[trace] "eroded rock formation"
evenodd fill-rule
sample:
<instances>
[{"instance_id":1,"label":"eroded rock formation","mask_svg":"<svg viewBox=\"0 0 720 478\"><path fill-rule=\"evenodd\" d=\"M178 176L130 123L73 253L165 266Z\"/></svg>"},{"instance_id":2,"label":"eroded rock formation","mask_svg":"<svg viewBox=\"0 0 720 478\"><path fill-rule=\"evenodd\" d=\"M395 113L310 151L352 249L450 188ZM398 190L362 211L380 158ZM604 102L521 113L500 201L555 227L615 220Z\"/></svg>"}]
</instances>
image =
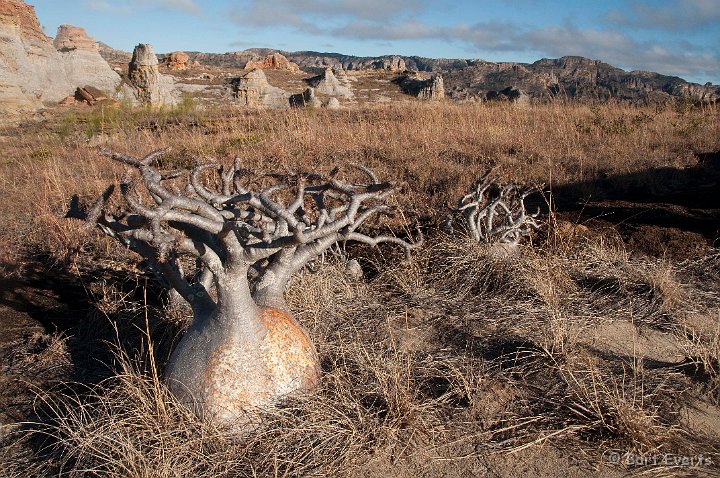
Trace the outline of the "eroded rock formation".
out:
<instances>
[{"instance_id":1,"label":"eroded rock formation","mask_svg":"<svg viewBox=\"0 0 720 478\"><path fill-rule=\"evenodd\" d=\"M418 72L409 72L394 80L402 89L405 93L416 97L423 100L440 100L445 98L444 83L442 75L436 74L428 78L426 73L422 74Z\"/></svg>"},{"instance_id":2,"label":"eroded rock formation","mask_svg":"<svg viewBox=\"0 0 720 478\"><path fill-rule=\"evenodd\" d=\"M178 51L171 53L165 57L164 62L165 66L169 69L174 71L178 71L185 70L189 67L189 56L185 52Z\"/></svg>"},{"instance_id":3,"label":"eroded rock formation","mask_svg":"<svg viewBox=\"0 0 720 478\"><path fill-rule=\"evenodd\" d=\"M295 107L321 107L322 103L315 95L314 88L308 87L304 92L296 94L291 95L289 99L290 106Z\"/></svg>"},{"instance_id":4,"label":"eroded rock formation","mask_svg":"<svg viewBox=\"0 0 720 478\"><path fill-rule=\"evenodd\" d=\"M445 98L444 85L443 78L441 74L436 74L421 88L418 94L418 98L424 100L440 100Z\"/></svg>"},{"instance_id":5,"label":"eroded rock formation","mask_svg":"<svg viewBox=\"0 0 720 478\"><path fill-rule=\"evenodd\" d=\"M500 91L509 86L522 90L533 99L547 99L557 97L594 101L611 99L648 104L658 104L685 98L698 102L711 103L720 101L720 85L690 83L678 77L643 71L625 71L600 61L574 56L539 60L533 63L490 62L477 59L437 59L414 56L400 56L362 57L333 53L323 53L311 51L280 51L287 59L305 70L332 68L336 71L381 70L402 72L404 62L404 69L428 73L442 73L446 88L446 95L458 100L483 100L489 91ZM191 59L201 61L203 65L235 68L242 67L250 60L274 52L266 49L252 49L243 51L220 54L204 53L190 53Z\"/></svg>"},{"instance_id":6,"label":"eroded rock formation","mask_svg":"<svg viewBox=\"0 0 720 478\"><path fill-rule=\"evenodd\" d=\"M91 50L98 51L98 47L97 42L88 36L84 28L72 26L73 25L64 24L59 26L53 44L57 50L62 51L64 50L69 51L78 49L83 50Z\"/></svg>"},{"instance_id":7,"label":"eroded rock formation","mask_svg":"<svg viewBox=\"0 0 720 478\"><path fill-rule=\"evenodd\" d=\"M489 91L484 98L488 101L506 101L520 105L528 105L530 102L530 97L523 91L517 88L509 87L499 91Z\"/></svg>"},{"instance_id":8,"label":"eroded rock formation","mask_svg":"<svg viewBox=\"0 0 720 478\"><path fill-rule=\"evenodd\" d=\"M382 57L372 62L368 65L358 64L360 65L348 65L355 68L349 68L352 69L358 69L364 66L366 67L362 69L377 70L384 70L392 72L402 72L406 70L406 62L402 57L396 55L389 57Z\"/></svg>"},{"instance_id":9,"label":"eroded rock formation","mask_svg":"<svg viewBox=\"0 0 720 478\"><path fill-rule=\"evenodd\" d=\"M86 87L78 87L76 91L74 99L77 101L81 101L91 105L101 102L106 101L110 99L103 91L89 85L84 86Z\"/></svg>"},{"instance_id":10,"label":"eroded rock formation","mask_svg":"<svg viewBox=\"0 0 720 478\"><path fill-rule=\"evenodd\" d=\"M121 78L100 55L97 42L87 35L86 31L82 28L69 25L61 25L58 29L57 34L53 43L62 58L68 80L74 86L91 86L113 95L121 82Z\"/></svg>"},{"instance_id":11,"label":"eroded rock formation","mask_svg":"<svg viewBox=\"0 0 720 478\"><path fill-rule=\"evenodd\" d=\"M346 77L342 82L334 75L332 68L326 68L323 73L307 80L308 84L313 87L316 93L343 98L352 98L353 94L349 86Z\"/></svg>"},{"instance_id":12,"label":"eroded rock formation","mask_svg":"<svg viewBox=\"0 0 720 478\"><path fill-rule=\"evenodd\" d=\"M338 109L341 107L340 103L338 99L334 97L330 97L327 101L323 106L329 109Z\"/></svg>"},{"instance_id":13,"label":"eroded rock formation","mask_svg":"<svg viewBox=\"0 0 720 478\"><path fill-rule=\"evenodd\" d=\"M99 54L97 43L87 35L84 29L68 25L61 25L54 41L43 33L33 7L18 0L0 0L0 110L5 114L22 113L40 109L44 103L69 102L79 87L87 87L108 93L99 96L107 97L115 93L122 79Z\"/></svg>"},{"instance_id":14,"label":"eroded rock formation","mask_svg":"<svg viewBox=\"0 0 720 478\"><path fill-rule=\"evenodd\" d=\"M253 60L247 62L244 69L251 70L257 68L265 70L283 70L293 72L299 72L299 68L297 64L290 62L286 57L279 53L275 52L268 55L263 59Z\"/></svg>"},{"instance_id":15,"label":"eroded rock formation","mask_svg":"<svg viewBox=\"0 0 720 478\"><path fill-rule=\"evenodd\" d=\"M331 97L323 99L316 97L314 88L308 87L304 92L291 95L289 99L290 105L292 107L303 107L318 108L339 109L341 106L339 101L336 97Z\"/></svg>"},{"instance_id":16,"label":"eroded rock formation","mask_svg":"<svg viewBox=\"0 0 720 478\"><path fill-rule=\"evenodd\" d=\"M250 107L258 107L285 108L290 106L290 94L281 88L275 87L269 84L266 76L261 69L256 68L242 76L231 80L233 93L239 104Z\"/></svg>"},{"instance_id":17,"label":"eroded rock formation","mask_svg":"<svg viewBox=\"0 0 720 478\"><path fill-rule=\"evenodd\" d=\"M159 62L150 44L138 44L134 50L132 59L129 65L129 71L128 76L131 84L135 90L134 94L137 101L142 104L156 106L171 105L177 103L177 96L174 90L174 83L171 77L160 74L158 66Z\"/></svg>"},{"instance_id":18,"label":"eroded rock formation","mask_svg":"<svg viewBox=\"0 0 720 478\"><path fill-rule=\"evenodd\" d=\"M9 115L32 112L42 107L41 101L37 98L31 95L27 95L18 85L13 84L12 78L8 78L8 75L5 75L3 70L0 70L0 112L3 115Z\"/></svg>"},{"instance_id":19,"label":"eroded rock formation","mask_svg":"<svg viewBox=\"0 0 720 478\"><path fill-rule=\"evenodd\" d=\"M74 86L68 81L62 59L53 46L50 39L43 33L33 7L17 0L0 0L0 111L6 114L36 110L41 107L43 102L58 102L74 91Z\"/></svg>"},{"instance_id":20,"label":"eroded rock formation","mask_svg":"<svg viewBox=\"0 0 720 478\"><path fill-rule=\"evenodd\" d=\"M106 61L112 65L121 63L126 65L130 62L132 57L132 53L120 50L115 49L101 41L98 42L99 51L101 55Z\"/></svg>"}]
</instances>

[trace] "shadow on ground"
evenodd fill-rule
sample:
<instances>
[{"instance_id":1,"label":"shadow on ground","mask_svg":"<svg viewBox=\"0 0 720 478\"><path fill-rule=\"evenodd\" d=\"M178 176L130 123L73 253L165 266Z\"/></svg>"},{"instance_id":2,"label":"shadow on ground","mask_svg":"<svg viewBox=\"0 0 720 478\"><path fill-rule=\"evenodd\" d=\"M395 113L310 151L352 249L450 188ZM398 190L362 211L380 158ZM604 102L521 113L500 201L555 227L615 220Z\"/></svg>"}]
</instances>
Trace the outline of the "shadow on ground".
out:
<instances>
[{"instance_id":1,"label":"shadow on ground","mask_svg":"<svg viewBox=\"0 0 720 478\"><path fill-rule=\"evenodd\" d=\"M33 334L55 334L66 338L65 347L73 365L71 374L61 378L85 384L97 383L113 374L114 348L118 344L124 352L131 356L145 349L144 328L146 312L152 339L164 345L168 338L167 324L163 323L161 292L154 282L144 280L144 276L134 276L123 271L114 271L98 267L79 274L62 265L46 266L47 262L35 259L23 272L22 277L0 279L0 338L0 352L7 351ZM101 299L99 291L111 287L118 302L113 304ZM167 347L161 346L163 354Z\"/></svg>"},{"instance_id":2,"label":"shadow on ground","mask_svg":"<svg viewBox=\"0 0 720 478\"><path fill-rule=\"evenodd\" d=\"M558 216L575 223L584 224L591 228L614 227L631 250L648 255L657 256L669 255L678 258L692 257L702 252L710 246L717 246L720 236L720 151L697 154L697 165L681 169L668 167L609 177L557 187L552 191Z\"/></svg>"}]
</instances>

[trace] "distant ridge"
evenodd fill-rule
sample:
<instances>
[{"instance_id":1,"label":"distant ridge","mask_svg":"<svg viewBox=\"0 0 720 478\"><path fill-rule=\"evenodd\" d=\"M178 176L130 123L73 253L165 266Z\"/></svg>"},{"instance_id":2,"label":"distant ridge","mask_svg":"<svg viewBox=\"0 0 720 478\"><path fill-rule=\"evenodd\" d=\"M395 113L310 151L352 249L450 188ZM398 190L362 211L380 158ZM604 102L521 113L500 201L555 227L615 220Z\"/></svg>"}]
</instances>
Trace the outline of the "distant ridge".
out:
<instances>
[{"instance_id":1,"label":"distant ridge","mask_svg":"<svg viewBox=\"0 0 720 478\"><path fill-rule=\"evenodd\" d=\"M626 71L600 61L577 56L567 56L555 59L541 59L533 63L492 62L476 59L437 59L414 56L389 55L374 57L363 57L333 53L306 51L293 52L263 48L223 53L186 52L191 60L204 65L225 68L243 68L250 60L257 60L277 51L305 71L318 73L328 67L349 70L375 70L398 71L398 64L409 70L442 73L448 98L459 100L472 100L485 98L490 93L510 88L520 89L532 98L559 98L586 101L602 101L613 100L653 104L684 98L701 103L716 103L720 97L720 86L708 83L704 85L688 82L678 77L643 71ZM131 55L101 44L101 54L110 62L122 62Z\"/></svg>"}]
</instances>

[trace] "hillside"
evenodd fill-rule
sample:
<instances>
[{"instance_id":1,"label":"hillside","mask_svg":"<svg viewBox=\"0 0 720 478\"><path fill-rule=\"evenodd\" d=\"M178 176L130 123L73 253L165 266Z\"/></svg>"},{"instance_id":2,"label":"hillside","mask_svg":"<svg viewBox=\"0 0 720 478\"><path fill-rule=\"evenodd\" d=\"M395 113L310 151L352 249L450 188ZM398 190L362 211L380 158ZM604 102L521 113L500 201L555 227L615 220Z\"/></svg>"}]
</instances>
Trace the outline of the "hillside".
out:
<instances>
[{"instance_id":1,"label":"hillside","mask_svg":"<svg viewBox=\"0 0 720 478\"><path fill-rule=\"evenodd\" d=\"M407 69L425 72L441 72L445 79L445 86L449 97L460 100L485 99L489 92L503 90L509 87L521 90L534 98L550 98L558 96L565 98L584 100L605 100L613 98L618 100L654 103L667 101L673 98L687 97L697 102L715 102L720 96L720 86L710 84L702 85L688 82L678 77L643 71L626 71L603 62L576 56L568 56L557 59L542 59L530 64L504 62L496 63L479 60L451 59L435 59L412 56L359 57L334 53L280 51L283 55L306 71L314 71L328 67L349 70L383 70L391 72L400 72ZM248 61L262 57L274 51L270 49L251 49L242 51L219 54L195 52L189 52L190 58L204 65L225 68L243 68ZM116 54L105 59L117 58Z\"/></svg>"}]
</instances>

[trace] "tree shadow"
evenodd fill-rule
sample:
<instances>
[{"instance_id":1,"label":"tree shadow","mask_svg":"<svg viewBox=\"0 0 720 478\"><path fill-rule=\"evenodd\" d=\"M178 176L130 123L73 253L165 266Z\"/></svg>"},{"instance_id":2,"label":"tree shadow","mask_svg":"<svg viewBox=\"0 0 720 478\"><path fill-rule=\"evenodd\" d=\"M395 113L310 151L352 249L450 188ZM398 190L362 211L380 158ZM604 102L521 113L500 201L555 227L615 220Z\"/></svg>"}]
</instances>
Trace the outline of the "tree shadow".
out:
<instances>
[{"instance_id":1,"label":"tree shadow","mask_svg":"<svg viewBox=\"0 0 720 478\"><path fill-rule=\"evenodd\" d=\"M715 380L716 372L707 368L706 361L699 357L687 356L685 358L675 361L660 360L647 357L640 357L614 352L607 352L591 346L590 350L596 355L606 361L629 368L638 367L643 370L658 371L663 371L669 374L678 374L688 379L692 383L699 387L699 389L711 396L717 397L718 391Z\"/></svg>"},{"instance_id":2,"label":"tree shadow","mask_svg":"<svg viewBox=\"0 0 720 478\"><path fill-rule=\"evenodd\" d=\"M454 325L448 325L438 332L443 348L454 350L460 355L468 354L473 357L481 359L492 369L512 374L515 369L526 367L532 363L537 362L544 355L539 347L531 339L509 333L495 333L480 336Z\"/></svg>"},{"instance_id":3,"label":"tree shadow","mask_svg":"<svg viewBox=\"0 0 720 478\"><path fill-rule=\"evenodd\" d=\"M146 352L148 331L157 348L158 362L165 363L160 356L169 353L169 346L178 330L165 320L162 289L151 278L98 266L91 267L78 273L65 264L49 265L49 258L34 257L21 277L0 279L0 320L15 332L0 344L6 343L42 329L45 333L63 336L72 366L71 374L60 379L88 385L96 384L114 374L115 355L119 349L130 357ZM102 297L104 289L112 289L113 299Z\"/></svg>"},{"instance_id":4,"label":"tree shadow","mask_svg":"<svg viewBox=\"0 0 720 478\"><path fill-rule=\"evenodd\" d=\"M123 371L120 357L127 357L144 373L148 373L152 364L148 340L152 341L156 364L164 364L182 326L181 322L169 322L164 306L162 288L149 277L96 265L79 272L67 264L52 263L48 258L31 257L21 277L0 279L0 375L4 387L0 394L0 417L12 424L11 432L0 438L0 446L19 456L33 456L41 460L55 460L54 447L63 440L47 432L47 427L56 421L64 406L74 406L77 401L93 400L94 386ZM115 306L103 295L104 287L112 288L111 298L122 298Z\"/></svg>"}]
</instances>

